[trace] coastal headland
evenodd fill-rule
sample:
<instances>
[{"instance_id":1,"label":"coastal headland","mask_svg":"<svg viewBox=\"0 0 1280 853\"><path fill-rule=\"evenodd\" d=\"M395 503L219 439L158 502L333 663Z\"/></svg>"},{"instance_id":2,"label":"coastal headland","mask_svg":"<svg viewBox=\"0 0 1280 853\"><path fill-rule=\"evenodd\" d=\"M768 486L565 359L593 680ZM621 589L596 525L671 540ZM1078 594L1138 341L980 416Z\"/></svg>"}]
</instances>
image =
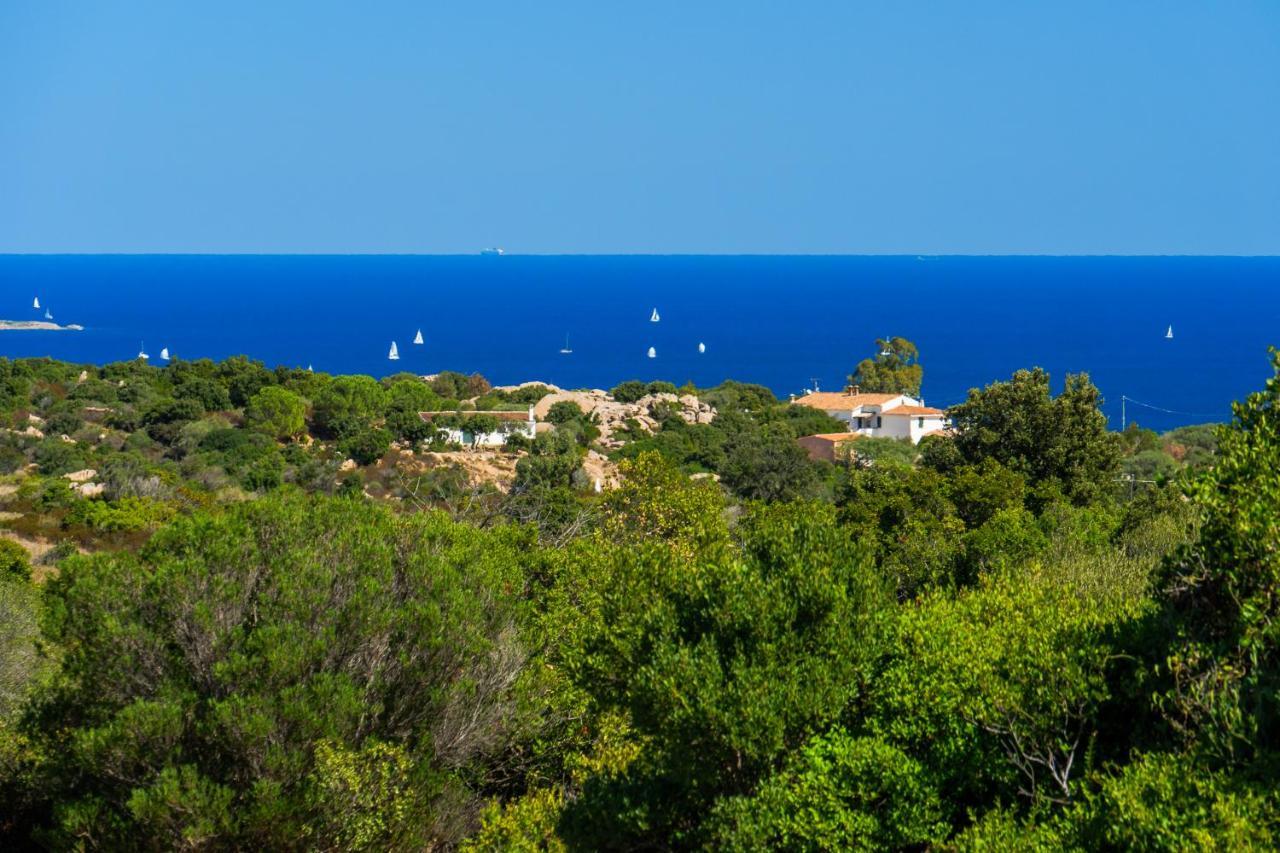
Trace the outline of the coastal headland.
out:
<instances>
[{"instance_id":1,"label":"coastal headland","mask_svg":"<svg viewBox=\"0 0 1280 853\"><path fill-rule=\"evenodd\" d=\"M0 331L26 331L30 330L37 331L43 330L48 331L81 331L84 327L78 324L61 325L56 323L45 321L28 321L0 320Z\"/></svg>"}]
</instances>

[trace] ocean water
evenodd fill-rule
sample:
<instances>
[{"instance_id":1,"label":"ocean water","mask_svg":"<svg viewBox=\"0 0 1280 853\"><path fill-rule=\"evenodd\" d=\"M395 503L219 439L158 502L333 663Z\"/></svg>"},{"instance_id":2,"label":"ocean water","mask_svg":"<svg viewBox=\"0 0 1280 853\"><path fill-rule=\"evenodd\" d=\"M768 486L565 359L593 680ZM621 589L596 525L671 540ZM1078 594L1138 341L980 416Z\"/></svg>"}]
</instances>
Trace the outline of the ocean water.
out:
<instances>
[{"instance_id":1,"label":"ocean water","mask_svg":"<svg viewBox=\"0 0 1280 853\"><path fill-rule=\"evenodd\" d=\"M608 387L629 378L710 385L727 378L765 384L782 396L814 384L835 391L878 336L905 335L920 347L926 402L940 407L962 400L969 388L1006 378L1017 368L1042 366L1060 389L1065 372L1088 371L1106 398L1105 411L1118 428L1122 396L1130 419L1156 429L1229 418L1231 401L1259 388L1270 373L1266 347L1280 343L1280 258L1115 257L467 256L38 256L0 255L0 319L36 319L34 295L63 323L83 324L85 332L0 332L0 356L43 356L98 364L134 357L143 341L154 358L166 345L177 358L219 358L242 353L266 362L380 376L402 370L426 374L445 369L482 373L497 384L539 379L567 387ZM394 339L404 358L393 363L385 357ZM419 327L426 345L410 344ZM567 334L573 354L560 355Z\"/></svg>"}]
</instances>

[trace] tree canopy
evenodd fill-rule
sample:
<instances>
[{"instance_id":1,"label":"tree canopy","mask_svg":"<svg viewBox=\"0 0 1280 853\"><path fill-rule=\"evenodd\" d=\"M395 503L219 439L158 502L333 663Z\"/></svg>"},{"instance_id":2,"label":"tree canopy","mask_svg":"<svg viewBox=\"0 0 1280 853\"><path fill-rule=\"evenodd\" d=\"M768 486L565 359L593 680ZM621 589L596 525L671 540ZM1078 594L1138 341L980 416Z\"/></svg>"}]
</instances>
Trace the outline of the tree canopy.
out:
<instances>
[{"instance_id":1,"label":"tree canopy","mask_svg":"<svg viewBox=\"0 0 1280 853\"><path fill-rule=\"evenodd\" d=\"M849 382L865 393L886 393L919 396L923 378L923 367L918 361L919 353L915 344L901 336L876 340L876 355L860 361L849 378Z\"/></svg>"}]
</instances>

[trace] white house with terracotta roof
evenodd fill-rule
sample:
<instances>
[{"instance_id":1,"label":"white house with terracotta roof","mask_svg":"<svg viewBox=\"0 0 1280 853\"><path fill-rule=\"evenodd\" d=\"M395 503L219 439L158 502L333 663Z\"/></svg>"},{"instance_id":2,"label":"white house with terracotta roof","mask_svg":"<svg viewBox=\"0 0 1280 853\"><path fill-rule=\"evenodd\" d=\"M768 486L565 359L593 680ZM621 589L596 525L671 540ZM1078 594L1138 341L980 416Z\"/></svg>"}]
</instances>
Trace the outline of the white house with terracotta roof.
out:
<instances>
[{"instance_id":1,"label":"white house with terracotta roof","mask_svg":"<svg viewBox=\"0 0 1280 853\"><path fill-rule=\"evenodd\" d=\"M942 410L923 405L922 401L904 394L881 394L859 393L856 388L845 392L812 392L793 398L792 403L818 409L848 424L849 432L857 435L910 440L914 445L927 435L945 431L947 427L946 413Z\"/></svg>"},{"instance_id":2,"label":"white house with terracotta roof","mask_svg":"<svg viewBox=\"0 0 1280 853\"><path fill-rule=\"evenodd\" d=\"M417 413L423 421L429 423L444 418L451 424L439 429L446 441L466 446L491 448L503 446L511 434L520 434L530 439L536 438L537 426L535 418L534 407L530 406L526 412L516 411L430 411ZM499 423L499 430L478 432L467 427L467 420L478 415L492 415Z\"/></svg>"}]
</instances>

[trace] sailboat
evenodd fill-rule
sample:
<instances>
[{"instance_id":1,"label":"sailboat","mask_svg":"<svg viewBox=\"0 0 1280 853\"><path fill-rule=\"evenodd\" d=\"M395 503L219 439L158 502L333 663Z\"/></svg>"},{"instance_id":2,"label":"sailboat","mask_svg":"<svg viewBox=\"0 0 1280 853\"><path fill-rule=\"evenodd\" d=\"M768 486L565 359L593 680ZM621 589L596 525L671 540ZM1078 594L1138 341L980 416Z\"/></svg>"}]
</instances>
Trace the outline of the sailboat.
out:
<instances>
[{"instance_id":1,"label":"sailboat","mask_svg":"<svg viewBox=\"0 0 1280 853\"><path fill-rule=\"evenodd\" d=\"M570 347L568 334L566 336L564 347L560 349L560 354L572 354L572 350Z\"/></svg>"},{"instance_id":2,"label":"sailboat","mask_svg":"<svg viewBox=\"0 0 1280 853\"><path fill-rule=\"evenodd\" d=\"M1167 339L1173 339L1174 335L1173 334L1172 326L1169 325L1164 337Z\"/></svg>"},{"instance_id":3,"label":"sailboat","mask_svg":"<svg viewBox=\"0 0 1280 853\"><path fill-rule=\"evenodd\" d=\"M660 316L655 306L652 312L650 319L650 322L656 323L660 321Z\"/></svg>"},{"instance_id":4,"label":"sailboat","mask_svg":"<svg viewBox=\"0 0 1280 853\"><path fill-rule=\"evenodd\" d=\"M33 301L33 309L40 309L41 306L38 297L35 297Z\"/></svg>"},{"instance_id":5,"label":"sailboat","mask_svg":"<svg viewBox=\"0 0 1280 853\"><path fill-rule=\"evenodd\" d=\"M398 350L397 344L393 341L391 344L390 349L388 356L388 360L399 360L400 356Z\"/></svg>"},{"instance_id":6,"label":"sailboat","mask_svg":"<svg viewBox=\"0 0 1280 853\"><path fill-rule=\"evenodd\" d=\"M53 316L47 308L44 313L44 318L47 320L52 320Z\"/></svg>"},{"instance_id":7,"label":"sailboat","mask_svg":"<svg viewBox=\"0 0 1280 853\"><path fill-rule=\"evenodd\" d=\"M648 348L647 355L648 358L656 358L656 349L652 346Z\"/></svg>"},{"instance_id":8,"label":"sailboat","mask_svg":"<svg viewBox=\"0 0 1280 853\"><path fill-rule=\"evenodd\" d=\"M424 345L424 340L423 335L421 329L418 329L415 336L413 340L413 344L418 345Z\"/></svg>"},{"instance_id":9,"label":"sailboat","mask_svg":"<svg viewBox=\"0 0 1280 853\"><path fill-rule=\"evenodd\" d=\"M698 353L701 354L705 353L706 349L705 343L699 342L697 349Z\"/></svg>"},{"instance_id":10,"label":"sailboat","mask_svg":"<svg viewBox=\"0 0 1280 853\"><path fill-rule=\"evenodd\" d=\"M170 361L170 354L168 348L163 347L160 353L160 358L165 361Z\"/></svg>"},{"instance_id":11,"label":"sailboat","mask_svg":"<svg viewBox=\"0 0 1280 853\"><path fill-rule=\"evenodd\" d=\"M315 372L313 370L313 366L309 363L307 370L307 372L311 373Z\"/></svg>"},{"instance_id":12,"label":"sailboat","mask_svg":"<svg viewBox=\"0 0 1280 853\"><path fill-rule=\"evenodd\" d=\"M149 355L145 351L145 345L143 342L140 346L140 350L137 356L138 359L145 361L149 359Z\"/></svg>"}]
</instances>

